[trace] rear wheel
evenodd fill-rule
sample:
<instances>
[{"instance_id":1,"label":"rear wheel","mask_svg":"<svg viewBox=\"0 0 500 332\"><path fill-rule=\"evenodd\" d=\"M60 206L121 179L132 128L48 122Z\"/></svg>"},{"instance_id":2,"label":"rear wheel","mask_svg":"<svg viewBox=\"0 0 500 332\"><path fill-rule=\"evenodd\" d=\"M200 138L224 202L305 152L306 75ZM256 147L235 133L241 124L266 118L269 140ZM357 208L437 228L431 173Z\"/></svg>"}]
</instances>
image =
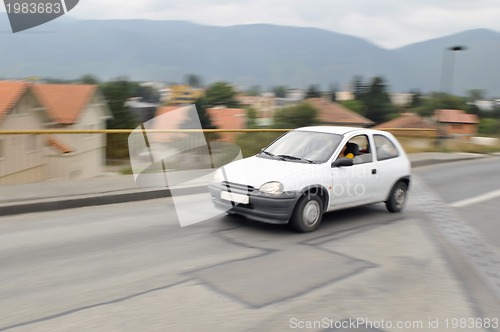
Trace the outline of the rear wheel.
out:
<instances>
[{"instance_id":1,"label":"rear wheel","mask_svg":"<svg viewBox=\"0 0 500 332\"><path fill-rule=\"evenodd\" d=\"M406 203L407 199L407 195L408 185L404 182L400 181L396 183L392 189L388 199L385 203L387 210L394 213L399 212L403 209Z\"/></svg>"},{"instance_id":2,"label":"rear wheel","mask_svg":"<svg viewBox=\"0 0 500 332\"><path fill-rule=\"evenodd\" d=\"M298 202L295 208L294 212L290 221L291 225L296 231L301 232L312 232L318 227L321 222L323 213L323 205L320 197L317 195L305 194Z\"/></svg>"}]
</instances>

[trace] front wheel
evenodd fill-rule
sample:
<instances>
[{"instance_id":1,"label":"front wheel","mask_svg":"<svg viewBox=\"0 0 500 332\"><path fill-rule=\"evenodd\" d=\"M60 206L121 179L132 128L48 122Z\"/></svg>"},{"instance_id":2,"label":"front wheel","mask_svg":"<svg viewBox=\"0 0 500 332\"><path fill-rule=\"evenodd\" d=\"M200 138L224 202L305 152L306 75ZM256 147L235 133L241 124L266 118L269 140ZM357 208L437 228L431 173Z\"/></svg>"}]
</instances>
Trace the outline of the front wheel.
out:
<instances>
[{"instance_id":1,"label":"front wheel","mask_svg":"<svg viewBox=\"0 0 500 332\"><path fill-rule=\"evenodd\" d=\"M319 225L321 221L323 213L323 205L320 197L316 195L306 194L298 202L293 213L292 217L290 221L292 226L296 231L305 233L314 231Z\"/></svg>"},{"instance_id":2,"label":"front wheel","mask_svg":"<svg viewBox=\"0 0 500 332\"><path fill-rule=\"evenodd\" d=\"M407 199L407 195L408 185L404 182L400 181L396 183L392 189L388 199L385 203L387 210L393 213L400 212L404 207L406 203Z\"/></svg>"}]
</instances>

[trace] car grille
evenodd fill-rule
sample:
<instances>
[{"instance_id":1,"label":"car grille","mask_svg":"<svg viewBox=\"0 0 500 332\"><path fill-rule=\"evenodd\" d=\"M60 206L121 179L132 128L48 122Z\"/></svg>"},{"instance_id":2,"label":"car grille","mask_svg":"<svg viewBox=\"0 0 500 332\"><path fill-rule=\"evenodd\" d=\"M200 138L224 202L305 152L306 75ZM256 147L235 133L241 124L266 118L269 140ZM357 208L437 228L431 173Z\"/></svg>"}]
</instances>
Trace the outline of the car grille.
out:
<instances>
[{"instance_id":1,"label":"car grille","mask_svg":"<svg viewBox=\"0 0 500 332\"><path fill-rule=\"evenodd\" d=\"M246 193L250 193L256 190L255 189L255 188L251 186L234 183L225 181L221 183L228 191Z\"/></svg>"}]
</instances>

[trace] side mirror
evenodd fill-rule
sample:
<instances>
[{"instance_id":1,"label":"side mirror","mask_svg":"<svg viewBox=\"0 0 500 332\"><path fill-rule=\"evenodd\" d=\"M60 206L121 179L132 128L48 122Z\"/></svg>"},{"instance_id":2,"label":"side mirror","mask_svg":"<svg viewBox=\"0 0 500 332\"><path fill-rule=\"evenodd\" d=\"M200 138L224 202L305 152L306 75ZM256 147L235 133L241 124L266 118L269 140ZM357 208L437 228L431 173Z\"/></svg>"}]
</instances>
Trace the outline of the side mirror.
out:
<instances>
[{"instance_id":1,"label":"side mirror","mask_svg":"<svg viewBox=\"0 0 500 332\"><path fill-rule=\"evenodd\" d=\"M332 163L331 167L346 167L353 166L354 162L353 163L353 159L347 158L339 158Z\"/></svg>"}]
</instances>

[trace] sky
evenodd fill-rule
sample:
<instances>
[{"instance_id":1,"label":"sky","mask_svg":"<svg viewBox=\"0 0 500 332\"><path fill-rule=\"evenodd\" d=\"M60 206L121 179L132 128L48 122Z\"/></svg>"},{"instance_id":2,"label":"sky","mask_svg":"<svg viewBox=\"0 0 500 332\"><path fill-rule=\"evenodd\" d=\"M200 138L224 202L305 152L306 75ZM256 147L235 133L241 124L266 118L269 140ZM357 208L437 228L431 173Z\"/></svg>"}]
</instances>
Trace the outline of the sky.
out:
<instances>
[{"instance_id":1,"label":"sky","mask_svg":"<svg viewBox=\"0 0 500 332\"><path fill-rule=\"evenodd\" d=\"M180 20L204 24L225 26L242 24L261 23L320 28L349 35L360 37L384 48L394 48L477 28L485 28L500 32L500 0L271 0L105 0L82 0L68 15L82 19L135 19Z\"/></svg>"},{"instance_id":2,"label":"sky","mask_svg":"<svg viewBox=\"0 0 500 332\"><path fill-rule=\"evenodd\" d=\"M78 4L68 15L80 19L134 19L181 20L203 24L223 26L258 23L267 23L291 26L314 27L362 38L384 48L395 48L472 29L485 28L500 32L500 0L271 0L117 0L81 0ZM0 6L0 11L5 12L5 7Z\"/></svg>"}]
</instances>

